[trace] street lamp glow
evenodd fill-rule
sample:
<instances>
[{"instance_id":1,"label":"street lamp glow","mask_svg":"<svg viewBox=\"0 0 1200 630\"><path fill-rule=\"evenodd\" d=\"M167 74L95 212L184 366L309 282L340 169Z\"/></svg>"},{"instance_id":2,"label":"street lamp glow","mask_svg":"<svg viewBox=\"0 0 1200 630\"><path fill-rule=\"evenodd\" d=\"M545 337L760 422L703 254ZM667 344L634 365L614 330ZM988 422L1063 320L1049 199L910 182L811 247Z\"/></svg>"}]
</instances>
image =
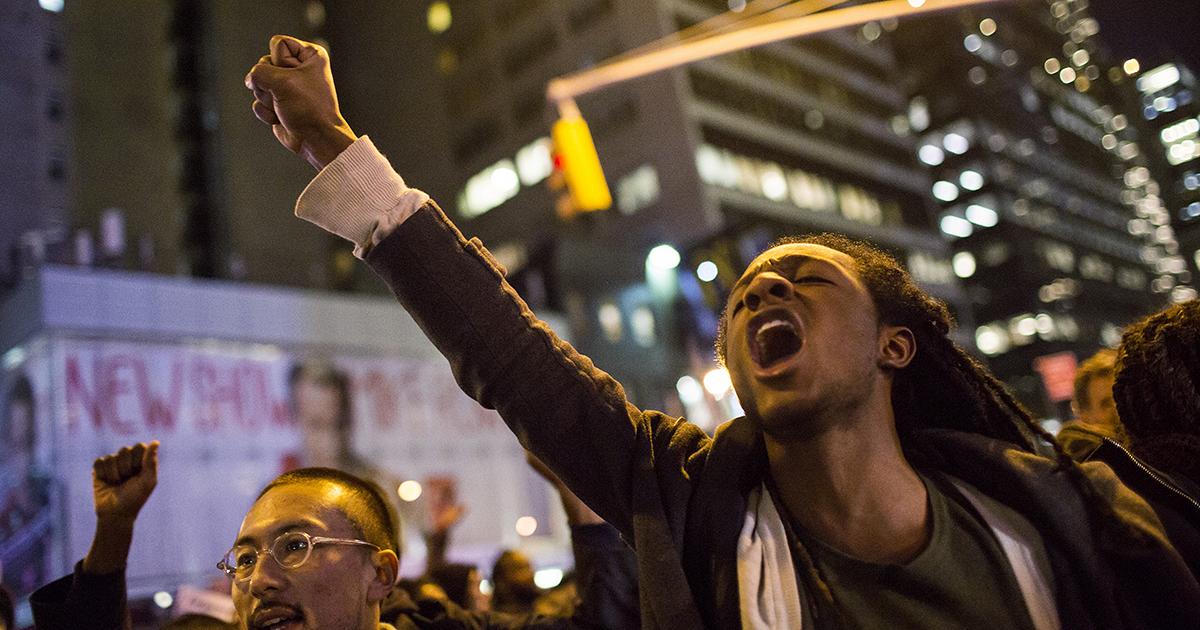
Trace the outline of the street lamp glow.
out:
<instances>
[{"instance_id":1,"label":"street lamp glow","mask_svg":"<svg viewBox=\"0 0 1200 630\"><path fill-rule=\"evenodd\" d=\"M1140 68L1140 65L1137 59L1132 58L1124 61L1122 68L1126 74L1126 75L1131 76L1139 72Z\"/></svg>"},{"instance_id":2,"label":"street lamp glow","mask_svg":"<svg viewBox=\"0 0 1200 630\"><path fill-rule=\"evenodd\" d=\"M559 568L547 568L538 570L534 573L534 579L535 585L542 589L551 589L556 587L562 582L564 575L563 570Z\"/></svg>"},{"instance_id":3,"label":"street lamp glow","mask_svg":"<svg viewBox=\"0 0 1200 630\"><path fill-rule=\"evenodd\" d=\"M681 257L678 251L669 245L665 244L661 244L651 249L647 257L647 262L650 267L663 270L668 270L676 268L681 263Z\"/></svg>"},{"instance_id":4,"label":"street lamp glow","mask_svg":"<svg viewBox=\"0 0 1200 630\"><path fill-rule=\"evenodd\" d=\"M705 260L699 264L696 270L697 277L702 281L706 282L710 282L716 279L718 275L718 267L713 261Z\"/></svg>"},{"instance_id":5,"label":"street lamp glow","mask_svg":"<svg viewBox=\"0 0 1200 630\"><path fill-rule=\"evenodd\" d=\"M707 372L703 378L704 388L715 398L719 399L728 393L732 386L729 374L724 368L716 368Z\"/></svg>"},{"instance_id":6,"label":"street lamp glow","mask_svg":"<svg viewBox=\"0 0 1200 630\"><path fill-rule=\"evenodd\" d=\"M933 184L932 189L933 196L940 201L947 202L953 201L958 198L959 192L958 187L949 181L939 180Z\"/></svg>"},{"instance_id":7,"label":"street lamp glow","mask_svg":"<svg viewBox=\"0 0 1200 630\"><path fill-rule=\"evenodd\" d=\"M159 607L163 609L170 608L174 602L172 595L168 592L164 591L159 591L154 594L153 599L154 603Z\"/></svg>"},{"instance_id":8,"label":"street lamp glow","mask_svg":"<svg viewBox=\"0 0 1200 630\"><path fill-rule=\"evenodd\" d=\"M690 375L686 375L677 380L676 389L681 401L686 405L699 403L702 400L704 391L699 381Z\"/></svg>"},{"instance_id":9,"label":"street lamp glow","mask_svg":"<svg viewBox=\"0 0 1200 630\"><path fill-rule=\"evenodd\" d=\"M417 500L422 494L422 488L420 483L414 480L407 480L400 484L397 491L400 498L406 502L412 502Z\"/></svg>"},{"instance_id":10,"label":"street lamp glow","mask_svg":"<svg viewBox=\"0 0 1200 630\"><path fill-rule=\"evenodd\" d=\"M976 344L982 353L991 356L1004 352L1007 348L1006 340L1001 333L992 326L982 326L977 329L976 334Z\"/></svg>"},{"instance_id":11,"label":"street lamp glow","mask_svg":"<svg viewBox=\"0 0 1200 630\"><path fill-rule=\"evenodd\" d=\"M991 18L984 18L979 25L980 32L985 36L991 36L996 32L997 26L996 22Z\"/></svg>"},{"instance_id":12,"label":"street lamp glow","mask_svg":"<svg viewBox=\"0 0 1200 630\"><path fill-rule=\"evenodd\" d=\"M952 259L952 267L956 276L965 279L973 276L977 269L976 258L969 252L964 251L955 254Z\"/></svg>"},{"instance_id":13,"label":"street lamp glow","mask_svg":"<svg viewBox=\"0 0 1200 630\"><path fill-rule=\"evenodd\" d=\"M437 34L443 33L451 27L452 19L452 15L450 7L444 0L440 0L432 3L428 8L427 13L427 26L430 32Z\"/></svg>"},{"instance_id":14,"label":"street lamp glow","mask_svg":"<svg viewBox=\"0 0 1200 630\"><path fill-rule=\"evenodd\" d=\"M931 144L924 144L918 151L918 158L924 163L931 166L936 166L941 164L944 160L945 155L941 148Z\"/></svg>"},{"instance_id":15,"label":"street lamp glow","mask_svg":"<svg viewBox=\"0 0 1200 630\"><path fill-rule=\"evenodd\" d=\"M536 519L531 516L523 516L518 518L515 525L515 531L519 536L526 537L533 535L536 531L538 524Z\"/></svg>"},{"instance_id":16,"label":"street lamp glow","mask_svg":"<svg viewBox=\"0 0 1200 630\"><path fill-rule=\"evenodd\" d=\"M983 187L984 181L982 174L974 170L967 169L960 174L959 181L961 187L969 191L976 191Z\"/></svg>"},{"instance_id":17,"label":"street lamp glow","mask_svg":"<svg viewBox=\"0 0 1200 630\"><path fill-rule=\"evenodd\" d=\"M947 151L959 155L966 153L969 150L970 144L967 138L957 133L952 132L945 135L943 139L943 145Z\"/></svg>"},{"instance_id":18,"label":"street lamp glow","mask_svg":"<svg viewBox=\"0 0 1200 630\"><path fill-rule=\"evenodd\" d=\"M966 217L970 222L982 227L994 227L998 222L998 213L993 209L977 204L971 204L966 208L965 213Z\"/></svg>"},{"instance_id":19,"label":"street lamp glow","mask_svg":"<svg viewBox=\"0 0 1200 630\"><path fill-rule=\"evenodd\" d=\"M943 233L960 238L964 238L971 235L974 229L971 223L963 218L952 215L945 215L940 222L940 228Z\"/></svg>"}]
</instances>

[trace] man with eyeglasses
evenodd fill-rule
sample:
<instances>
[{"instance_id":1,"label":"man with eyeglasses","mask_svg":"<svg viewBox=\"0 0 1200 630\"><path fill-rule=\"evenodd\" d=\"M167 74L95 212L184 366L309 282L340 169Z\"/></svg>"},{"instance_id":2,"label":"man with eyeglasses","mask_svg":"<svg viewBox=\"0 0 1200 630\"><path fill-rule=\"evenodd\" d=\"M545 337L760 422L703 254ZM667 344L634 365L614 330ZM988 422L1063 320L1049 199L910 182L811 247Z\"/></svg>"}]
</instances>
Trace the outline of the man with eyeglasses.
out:
<instances>
[{"instance_id":1,"label":"man with eyeglasses","mask_svg":"<svg viewBox=\"0 0 1200 630\"><path fill-rule=\"evenodd\" d=\"M351 474L328 468L306 468L282 474L265 487L247 513L234 544L216 566L229 578L239 626L244 630L390 630L410 628L468 629L636 627L637 610L623 605L620 600L637 600L626 592L634 588L630 574L621 571L622 555L612 547L621 544L610 527L601 523L580 523L569 513L583 598L572 619L506 615L465 611L450 603L430 600L415 602L395 587L399 566L399 518L379 486ZM41 588L31 597L36 627L43 630L88 628L94 630L129 628L124 572L135 520L157 484L157 442L132 446L96 460L93 466L97 528L91 549L73 573ZM381 610L386 601L395 626L381 621Z\"/></svg>"}]
</instances>

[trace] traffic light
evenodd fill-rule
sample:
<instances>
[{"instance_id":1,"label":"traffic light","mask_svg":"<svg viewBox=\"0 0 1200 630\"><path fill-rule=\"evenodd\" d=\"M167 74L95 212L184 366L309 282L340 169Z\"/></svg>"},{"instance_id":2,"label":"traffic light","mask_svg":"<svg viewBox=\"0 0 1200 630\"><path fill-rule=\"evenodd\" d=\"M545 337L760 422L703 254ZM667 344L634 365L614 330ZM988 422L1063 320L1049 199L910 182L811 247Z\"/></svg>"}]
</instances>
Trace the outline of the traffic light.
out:
<instances>
[{"instance_id":1,"label":"traffic light","mask_svg":"<svg viewBox=\"0 0 1200 630\"><path fill-rule=\"evenodd\" d=\"M576 211L588 211L605 210L611 206L612 199L589 129L582 117L575 115L559 119L552 128L552 138L554 146L554 163L556 168L562 175L570 195L571 204Z\"/></svg>"}]
</instances>

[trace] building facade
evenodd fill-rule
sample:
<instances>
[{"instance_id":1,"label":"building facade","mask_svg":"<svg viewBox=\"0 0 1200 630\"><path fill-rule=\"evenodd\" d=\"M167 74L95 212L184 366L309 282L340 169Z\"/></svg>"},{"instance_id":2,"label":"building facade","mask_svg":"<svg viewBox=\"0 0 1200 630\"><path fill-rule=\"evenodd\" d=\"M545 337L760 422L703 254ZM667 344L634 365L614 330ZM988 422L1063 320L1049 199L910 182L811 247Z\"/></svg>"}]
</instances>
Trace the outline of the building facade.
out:
<instances>
[{"instance_id":1,"label":"building facade","mask_svg":"<svg viewBox=\"0 0 1200 630\"><path fill-rule=\"evenodd\" d=\"M15 283L23 268L51 256L61 256L69 244L68 216L72 195L71 182L75 179L70 126L73 117L70 104L62 2L24 0L0 5L0 47L5 61L0 67L0 116L5 122L0 133L0 246L0 287Z\"/></svg>"},{"instance_id":2,"label":"building facade","mask_svg":"<svg viewBox=\"0 0 1200 630\"><path fill-rule=\"evenodd\" d=\"M1134 88L1138 69L1109 58L1083 2L1057 1L985 8L932 18L900 29L897 44L913 88L913 100L929 104L930 124L919 137L918 157L932 172L932 195L939 205L938 226L953 243L955 272L965 280L977 321L973 341L998 375L1015 388L1022 399L1046 416L1063 416L1070 392L1052 385L1054 366L1088 357L1098 346L1115 346L1125 323L1161 307L1168 298L1190 296L1186 273L1148 152L1157 150L1135 119L1140 113Z\"/></svg>"}]
</instances>

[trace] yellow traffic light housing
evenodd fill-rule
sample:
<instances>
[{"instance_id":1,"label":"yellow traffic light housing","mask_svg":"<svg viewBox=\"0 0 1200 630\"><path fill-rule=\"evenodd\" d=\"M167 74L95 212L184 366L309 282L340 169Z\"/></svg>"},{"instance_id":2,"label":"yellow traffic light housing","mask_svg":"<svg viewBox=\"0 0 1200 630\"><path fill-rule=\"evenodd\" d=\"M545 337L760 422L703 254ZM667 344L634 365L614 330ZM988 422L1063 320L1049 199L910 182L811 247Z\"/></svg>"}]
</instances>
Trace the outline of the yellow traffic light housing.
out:
<instances>
[{"instance_id":1,"label":"yellow traffic light housing","mask_svg":"<svg viewBox=\"0 0 1200 630\"><path fill-rule=\"evenodd\" d=\"M562 174L569 192L572 205L576 211L592 211L608 209L612 203L612 198L589 130L584 119L576 114L563 117L555 123L552 129L555 166Z\"/></svg>"}]
</instances>

